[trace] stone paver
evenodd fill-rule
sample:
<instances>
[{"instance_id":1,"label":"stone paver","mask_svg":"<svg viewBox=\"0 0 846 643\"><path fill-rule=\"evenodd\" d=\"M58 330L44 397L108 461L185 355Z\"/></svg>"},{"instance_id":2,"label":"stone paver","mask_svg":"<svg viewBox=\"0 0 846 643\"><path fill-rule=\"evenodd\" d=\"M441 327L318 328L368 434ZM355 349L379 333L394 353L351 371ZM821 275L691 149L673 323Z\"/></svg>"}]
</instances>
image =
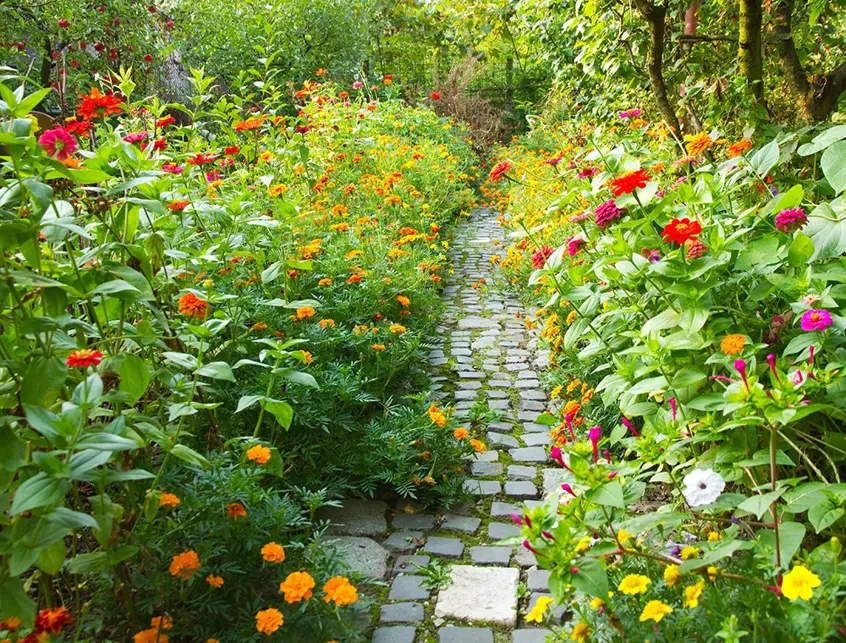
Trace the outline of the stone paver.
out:
<instances>
[{"instance_id":1,"label":"stone paver","mask_svg":"<svg viewBox=\"0 0 846 643\"><path fill-rule=\"evenodd\" d=\"M393 533L384 541L383 545L388 549L395 552L406 553L413 551L419 546L418 541L424 536L423 532L417 531L403 531Z\"/></svg>"},{"instance_id":2,"label":"stone paver","mask_svg":"<svg viewBox=\"0 0 846 643\"><path fill-rule=\"evenodd\" d=\"M371 643L414 643L416 632L416 628L409 626L399 626L397 627L382 627L375 630L372 638Z\"/></svg>"},{"instance_id":3,"label":"stone paver","mask_svg":"<svg viewBox=\"0 0 846 643\"><path fill-rule=\"evenodd\" d=\"M450 538L446 537L430 536L427 540L424 551L429 554L446 558L460 558L463 553L464 545L458 538Z\"/></svg>"},{"instance_id":4,"label":"stone paver","mask_svg":"<svg viewBox=\"0 0 846 643\"><path fill-rule=\"evenodd\" d=\"M348 499L343 501L343 507L324 507L318 513L318 518L331 521L330 533L341 535L356 536L372 536L387 533L387 522L386 518L387 504L381 501L356 499Z\"/></svg>"},{"instance_id":5,"label":"stone paver","mask_svg":"<svg viewBox=\"0 0 846 643\"><path fill-rule=\"evenodd\" d=\"M442 529L449 531L454 531L469 534L475 534L481 523L481 519L470 516L465 516L454 514L447 514L444 519Z\"/></svg>"},{"instance_id":6,"label":"stone paver","mask_svg":"<svg viewBox=\"0 0 846 643\"><path fill-rule=\"evenodd\" d=\"M505 483L504 490L506 497L519 499L536 498L538 494L537 489L533 483L524 480L522 481L508 481Z\"/></svg>"},{"instance_id":7,"label":"stone paver","mask_svg":"<svg viewBox=\"0 0 846 643\"><path fill-rule=\"evenodd\" d=\"M429 598L429 591L421 586L425 578L418 576L414 576L401 574L396 577L392 583L389 595L389 600L425 600Z\"/></svg>"},{"instance_id":8,"label":"stone paver","mask_svg":"<svg viewBox=\"0 0 846 643\"><path fill-rule=\"evenodd\" d=\"M398 514L393 518L392 525L392 529L424 530L428 530L432 528L434 524L434 516L423 514Z\"/></svg>"},{"instance_id":9,"label":"stone paver","mask_svg":"<svg viewBox=\"0 0 846 643\"><path fill-rule=\"evenodd\" d=\"M420 567L424 568L428 566L430 561L430 557L425 555L400 555L395 559L393 570L394 574L402 573L411 574L417 574L421 573Z\"/></svg>"},{"instance_id":10,"label":"stone paver","mask_svg":"<svg viewBox=\"0 0 846 643\"><path fill-rule=\"evenodd\" d=\"M366 577L380 580L387 576L389 551L370 538L362 537L335 537L331 539L344 554L345 561L351 569Z\"/></svg>"},{"instance_id":11,"label":"stone paver","mask_svg":"<svg viewBox=\"0 0 846 643\"><path fill-rule=\"evenodd\" d=\"M512 643L546 643L547 637L553 633L549 630L543 629L518 629L513 631Z\"/></svg>"},{"instance_id":12,"label":"stone paver","mask_svg":"<svg viewBox=\"0 0 846 643\"><path fill-rule=\"evenodd\" d=\"M509 452L514 462L546 462L549 458L545 448L537 446L532 447L526 447L513 449Z\"/></svg>"},{"instance_id":13,"label":"stone paver","mask_svg":"<svg viewBox=\"0 0 846 643\"><path fill-rule=\"evenodd\" d=\"M422 621L424 616L424 609L423 605L419 603L408 602L404 603L389 604L382 606L379 619L381 623L412 623Z\"/></svg>"},{"instance_id":14,"label":"stone paver","mask_svg":"<svg viewBox=\"0 0 846 643\"><path fill-rule=\"evenodd\" d=\"M482 567L459 565L454 565L451 571L452 584L440 591L435 609L435 616L474 622L487 622L509 627L516 626L518 570L514 568Z\"/></svg>"},{"instance_id":15,"label":"stone paver","mask_svg":"<svg viewBox=\"0 0 846 643\"><path fill-rule=\"evenodd\" d=\"M488 525L488 537L492 540L499 540L519 535L521 532L520 527L515 524L502 523L498 522L493 522Z\"/></svg>"},{"instance_id":16,"label":"stone paver","mask_svg":"<svg viewBox=\"0 0 846 643\"><path fill-rule=\"evenodd\" d=\"M501 484L497 481L468 479L464 481L464 488L471 494L483 496L490 496L498 494L502 491Z\"/></svg>"},{"instance_id":17,"label":"stone paver","mask_svg":"<svg viewBox=\"0 0 846 643\"><path fill-rule=\"evenodd\" d=\"M472 562L477 565L508 565L512 552L512 548L508 547L488 546L475 546L470 548L470 554Z\"/></svg>"},{"instance_id":18,"label":"stone paver","mask_svg":"<svg viewBox=\"0 0 846 643\"><path fill-rule=\"evenodd\" d=\"M442 628L439 632L438 643L494 643L493 633L490 629L484 628L473 628L450 626Z\"/></svg>"},{"instance_id":19,"label":"stone paver","mask_svg":"<svg viewBox=\"0 0 846 643\"><path fill-rule=\"evenodd\" d=\"M526 584L528 589L534 591L541 591L545 592L549 591L549 587L548 583L550 572L546 570L529 570L527 574L527 580Z\"/></svg>"}]
</instances>

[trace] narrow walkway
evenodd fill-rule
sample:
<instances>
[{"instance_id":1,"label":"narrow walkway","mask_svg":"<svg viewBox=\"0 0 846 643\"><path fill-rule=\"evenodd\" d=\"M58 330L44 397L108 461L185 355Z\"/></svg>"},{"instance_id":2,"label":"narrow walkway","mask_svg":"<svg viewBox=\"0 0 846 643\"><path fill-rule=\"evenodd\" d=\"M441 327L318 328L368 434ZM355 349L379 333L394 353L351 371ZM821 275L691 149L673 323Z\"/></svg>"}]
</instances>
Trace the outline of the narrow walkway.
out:
<instances>
[{"instance_id":1,"label":"narrow walkway","mask_svg":"<svg viewBox=\"0 0 846 643\"><path fill-rule=\"evenodd\" d=\"M492 244L503 236L493 212L479 208L457 229L452 252L454 274L447 282L444 294L446 308L441 333L441 347L430 353L439 404L456 407L455 417L469 424L472 408L495 411L499 416L485 420L487 451L468 463L471 477L465 483L478 502L446 513L421 514L413 502L401 501L387 513L391 520L388 528L384 504L358 500L337 512L332 521L345 524L346 544L366 562L379 559L379 549L389 555L377 567L362 565L362 570L376 576L383 571L388 585L372 640L376 643L542 643L550 632L524 620L540 596L548 595L547 573L536 568L533 556L521 546L495 546L494 542L520 533L510 515L522 513L521 504L537 503L544 494L559 489L561 471L551 465L544 445L549 445L548 428L532 421L547 408L547 395L541 388L537 372L546 365L546 356L536 349L536 333L527 330L521 304L489 259L503 251ZM450 583L438 585L432 573L421 573L420 567L431 566L434 560L449 569ZM381 546L365 535L380 539Z\"/></svg>"}]
</instances>

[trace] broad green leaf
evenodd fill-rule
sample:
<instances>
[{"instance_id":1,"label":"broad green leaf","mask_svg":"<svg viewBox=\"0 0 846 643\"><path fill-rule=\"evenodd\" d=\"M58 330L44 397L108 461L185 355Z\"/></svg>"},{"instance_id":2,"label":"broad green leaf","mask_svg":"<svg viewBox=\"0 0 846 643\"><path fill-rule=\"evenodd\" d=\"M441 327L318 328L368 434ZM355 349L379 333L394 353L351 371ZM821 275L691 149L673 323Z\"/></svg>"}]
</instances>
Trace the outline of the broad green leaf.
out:
<instances>
[{"instance_id":1,"label":"broad green leaf","mask_svg":"<svg viewBox=\"0 0 846 643\"><path fill-rule=\"evenodd\" d=\"M595 489L588 491L585 495L588 500L600 505L624 509L626 505L623 490L618 480L615 479Z\"/></svg>"},{"instance_id":2,"label":"broad green leaf","mask_svg":"<svg viewBox=\"0 0 846 643\"><path fill-rule=\"evenodd\" d=\"M809 223L802 231L813 241L814 251L811 260L825 259L837 257L846 251L846 218L837 214L828 203L820 203L809 215Z\"/></svg>"},{"instance_id":3,"label":"broad green leaf","mask_svg":"<svg viewBox=\"0 0 846 643\"><path fill-rule=\"evenodd\" d=\"M788 261L791 266L798 268L802 268L807 264L814 253L814 244L810 237L804 234L801 231L796 233L796 236L790 246L788 254Z\"/></svg>"},{"instance_id":4,"label":"broad green leaf","mask_svg":"<svg viewBox=\"0 0 846 643\"><path fill-rule=\"evenodd\" d=\"M750 160L751 165L761 177L766 177L772 169L778 162L780 155L780 150L777 141L774 140L769 143L754 153Z\"/></svg>"},{"instance_id":5,"label":"broad green leaf","mask_svg":"<svg viewBox=\"0 0 846 643\"><path fill-rule=\"evenodd\" d=\"M802 524L794 522L784 522L779 524L779 541L782 565L783 568L788 568L790 562L795 554L798 550L806 534L806 527ZM758 532L757 534L759 541L763 546L771 549L770 563L775 566L777 561L775 547L775 532L769 528Z\"/></svg>"},{"instance_id":6,"label":"broad green leaf","mask_svg":"<svg viewBox=\"0 0 846 643\"><path fill-rule=\"evenodd\" d=\"M85 435L77 442L76 447L80 449L88 449L98 451L121 451L137 449L140 446L132 440L121 436L103 432L89 433Z\"/></svg>"},{"instance_id":7,"label":"broad green leaf","mask_svg":"<svg viewBox=\"0 0 846 643\"><path fill-rule=\"evenodd\" d=\"M188 463L201 468L207 468L209 464L206 458L194 450L182 444L176 444L170 451L171 454Z\"/></svg>"},{"instance_id":8,"label":"broad green leaf","mask_svg":"<svg viewBox=\"0 0 846 643\"><path fill-rule=\"evenodd\" d=\"M823 153L820 160L820 166L824 175L835 192L839 194L846 189L846 141L840 140L827 147Z\"/></svg>"},{"instance_id":9,"label":"broad green leaf","mask_svg":"<svg viewBox=\"0 0 846 643\"><path fill-rule=\"evenodd\" d=\"M739 540L730 540L709 551L705 551L701 558L691 559L684 561L680 566L680 570L682 574L711 565L717 561L730 556L737 550L750 547L752 543Z\"/></svg>"},{"instance_id":10,"label":"broad green leaf","mask_svg":"<svg viewBox=\"0 0 846 643\"><path fill-rule=\"evenodd\" d=\"M578 590L590 596L601 598L607 600L609 588L607 574L601 563L596 558L588 557L583 557L575 561L575 566L579 572L571 574L571 584Z\"/></svg>"},{"instance_id":11,"label":"broad green leaf","mask_svg":"<svg viewBox=\"0 0 846 643\"><path fill-rule=\"evenodd\" d=\"M774 502L784 493L785 489L778 489L775 491L760 495L755 495L748 498L738 505L738 509L755 515L759 521Z\"/></svg>"},{"instance_id":12,"label":"broad green leaf","mask_svg":"<svg viewBox=\"0 0 846 643\"><path fill-rule=\"evenodd\" d=\"M692 367L684 367L675 373L672 382L672 388L682 388L690 386L706 379L707 375L701 371Z\"/></svg>"},{"instance_id":13,"label":"broad green leaf","mask_svg":"<svg viewBox=\"0 0 846 643\"><path fill-rule=\"evenodd\" d=\"M42 470L22 483L15 493L10 512L12 516L37 508L60 503L70 488L69 481L48 477Z\"/></svg>"},{"instance_id":14,"label":"broad green leaf","mask_svg":"<svg viewBox=\"0 0 846 643\"><path fill-rule=\"evenodd\" d=\"M824 492L827 485L818 481L812 481L798 486L785 493L783 499L786 505L785 509L792 513L800 513L809 509L818 504L826 502L828 498Z\"/></svg>"},{"instance_id":15,"label":"broad green leaf","mask_svg":"<svg viewBox=\"0 0 846 643\"><path fill-rule=\"evenodd\" d=\"M236 380L231 368L228 363L220 361L216 362L212 362L203 365L195 371L196 375L235 382Z\"/></svg>"},{"instance_id":16,"label":"broad green leaf","mask_svg":"<svg viewBox=\"0 0 846 643\"><path fill-rule=\"evenodd\" d=\"M35 618L36 606L33 600L29 598L25 590L22 582L17 578L7 578L4 580L0 581L0 620L11 617L15 617L21 620L25 626L31 626Z\"/></svg>"},{"instance_id":17,"label":"broad green leaf","mask_svg":"<svg viewBox=\"0 0 846 643\"><path fill-rule=\"evenodd\" d=\"M814 528L817 534L832 525L843 516L845 512L843 508L836 507L832 502L827 500L826 502L820 503L813 506L808 512L808 519Z\"/></svg>"},{"instance_id":18,"label":"broad green leaf","mask_svg":"<svg viewBox=\"0 0 846 643\"><path fill-rule=\"evenodd\" d=\"M290 428L294 413L292 408L287 402L276 400L264 400L262 403L264 409L275 417L278 423L286 430Z\"/></svg>"}]
</instances>

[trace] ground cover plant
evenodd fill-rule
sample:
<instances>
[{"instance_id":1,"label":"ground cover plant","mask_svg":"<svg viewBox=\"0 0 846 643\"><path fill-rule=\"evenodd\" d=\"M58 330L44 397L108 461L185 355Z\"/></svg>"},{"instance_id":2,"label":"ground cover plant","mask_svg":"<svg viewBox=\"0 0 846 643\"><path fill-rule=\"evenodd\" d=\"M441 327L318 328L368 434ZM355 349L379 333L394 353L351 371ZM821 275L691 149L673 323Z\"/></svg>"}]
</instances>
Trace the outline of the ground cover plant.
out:
<instances>
[{"instance_id":1,"label":"ground cover plant","mask_svg":"<svg viewBox=\"0 0 846 643\"><path fill-rule=\"evenodd\" d=\"M522 526L522 542L552 574L550 584L558 601L573 598L574 619L561 633L572 640L616 640L616 636L654 640L836 640L843 635L845 584L841 541L846 503L844 482L843 317L843 175L846 128L838 126L779 132L772 140L725 139L718 130L688 135L678 143L667 128L636 109L624 111L609 128L575 123L565 131L542 128L505 149L491 172L487 196L499 205L514 240L496 259L515 284L527 287L537 312L527 323L537 325L558 367L549 374L556 410L539 417L555 440L551 454L561 467L562 496L515 518Z\"/></svg>"}]
</instances>

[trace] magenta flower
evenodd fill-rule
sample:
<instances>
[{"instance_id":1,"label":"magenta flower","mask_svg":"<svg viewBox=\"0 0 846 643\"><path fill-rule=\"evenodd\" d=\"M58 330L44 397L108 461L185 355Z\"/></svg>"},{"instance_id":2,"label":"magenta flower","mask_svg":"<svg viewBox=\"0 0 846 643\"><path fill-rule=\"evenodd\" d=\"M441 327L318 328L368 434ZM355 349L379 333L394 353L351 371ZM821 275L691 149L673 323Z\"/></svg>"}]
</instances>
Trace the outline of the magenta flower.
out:
<instances>
[{"instance_id":1,"label":"magenta flower","mask_svg":"<svg viewBox=\"0 0 846 643\"><path fill-rule=\"evenodd\" d=\"M775 224L778 230L785 233L791 233L804 227L808 222L807 216L802 208L793 208L780 211L775 218Z\"/></svg>"},{"instance_id":2,"label":"magenta flower","mask_svg":"<svg viewBox=\"0 0 846 643\"><path fill-rule=\"evenodd\" d=\"M770 368L776 380L776 382L780 383L779 377L776 369L775 356L773 353L769 353L766 358Z\"/></svg>"},{"instance_id":3,"label":"magenta flower","mask_svg":"<svg viewBox=\"0 0 846 643\"><path fill-rule=\"evenodd\" d=\"M617 207L614 199L610 199L597 207L594 212L596 225L603 230L607 228L625 212Z\"/></svg>"},{"instance_id":4,"label":"magenta flower","mask_svg":"<svg viewBox=\"0 0 846 643\"><path fill-rule=\"evenodd\" d=\"M569 467L564 461L562 452L560 448L561 447L553 446L550 452L550 457L554 460L561 466L569 471L573 472Z\"/></svg>"},{"instance_id":5,"label":"magenta flower","mask_svg":"<svg viewBox=\"0 0 846 643\"><path fill-rule=\"evenodd\" d=\"M521 526L523 525L523 521L522 517L515 513L511 513L511 517L514 523Z\"/></svg>"},{"instance_id":6,"label":"magenta flower","mask_svg":"<svg viewBox=\"0 0 846 643\"><path fill-rule=\"evenodd\" d=\"M562 483L561 487L564 491L568 493L575 498L576 496L571 486L567 483Z\"/></svg>"},{"instance_id":7,"label":"magenta flower","mask_svg":"<svg viewBox=\"0 0 846 643\"><path fill-rule=\"evenodd\" d=\"M553 254L555 248L545 245L533 254L531 259L533 267L537 269L544 268L547 258Z\"/></svg>"},{"instance_id":8,"label":"magenta flower","mask_svg":"<svg viewBox=\"0 0 846 643\"><path fill-rule=\"evenodd\" d=\"M601 427L597 425L591 428L588 435L591 442L593 451L594 458L595 464L598 460L598 442L600 438Z\"/></svg>"},{"instance_id":9,"label":"magenta flower","mask_svg":"<svg viewBox=\"0 0 846 643\"><path fill-rule=\"evenodd\" d=\"M522 544L523 546L524 547L537 556L540 556L545 557L545 555L538 551L530 544L528 540L524 540Z\"/></svg>"},{"instance_id":10,"label":"magenta flower","mask_svg":"<svg viewBox=\"0 0 846 643\"><path fill-rule=\"evenodd\" d=\"M672 412L672 418L673 422L675 422L677 417L677 403L676 399L673 397L668 399L668 404L669 402Z\"/></svg>"},{"instance_id":11,"label":"magenta flower","mask_svg":"<svg viewBox=\"0 0 846 643\"><path fill-rule=\"evenodd\" d=\"M568 254L573 257L581 250L582 246L586 244L585 240L575 236L571 236L567 242Z\"/></svg>"},{"instance_id":12,"label":"magenta flower","mask_svg":"<svg viewBox=\"0 0 846 643\"><path fill-rule=\"evenodd\" d=\"M599 168L589 167L582 170L578 173L578 178L583 179L590 179L599 172Z\"/></svg>"},{"instance_id":13,"label":"magenta flower","mask_svg":"<svg viewBox=\"0 0 846 643\"><path fill-rule=\"evenodd\" d=\"M162 170L166 173L177 174L181 174L184 172L184 168L176 164L172 163L163 163Z\"/></svg>"},{"instance_id":14,"label":"magenta flower","mask_svg":"<svg viewBox=\"0 0 846 643\"><path fill-rule=\"evenodd\" d=\"M546 160L543 164L555 166L563 159L563 156L559 156Z\"/></svg>"},{"instance_id":15,"label":"magenta flower","mask_svg":"<svg viewBox=\"0 0 846 643\"><path fill-rule=\"evenodd\" d=\"M627 429L635 435L635 437L640 437L640 435L634 427L631 421L627 419L627 418L623 416L620 421Z\"/></svg>"},{"instance_id":16,"label":"magenta flower","mask_svg":"<svg viewBox=\"0 0 846 643\"><path fill-rule=\"evenodd\" d=\"M148 132L144 131L137 132L131 133L126 136L124 136L122 140L128 143L133 144L138 143L144 140L148 137Z\"/></svg>"},{"instance_id":17,"label":"magenta flower","mask_svg":"<svg viewBox=\"0 0 846 643\"><path fill-rule=\"evenodd\" d=\"M801 325L802 329L809 332L812 331L824 330L833 324L830 312L826 310L812 310L805 311L801 319Z\"/></svg>"},{"instance_id":18,"label":"magenta flower","mask_svg":"<svg viewBox=\"0 0 846 643\"><path fill-rule=\"evenodd\" d=\"M736 359L734 363L735 369L740 373L747 390L747 392L750 388L748 383L746 371L747 365L746 361L742 359Z\"/></svg>"},{"instance_id":19,"label":"magenta flower","mask_svg":"<svg viewBox=\"0 0 846 643\"><path fill-rule=\"evenodd\" d=\"M77 141L69 131L63 127L58 127L54 129L45 131L39 138L38 142L48 155L62 161L70 157L77 150Z\"/></svg>"},{"instance_id":20,"label":"magenta flower","mask_svg":"<svg viewBox=\"0 0 846 643\"><path fill-rule=\"evenodd\" d=\"M352 85L352 89L357 90L362 88L363 87L363 83L360 81L355 81Z\"/></svg>"}]
</instances>

